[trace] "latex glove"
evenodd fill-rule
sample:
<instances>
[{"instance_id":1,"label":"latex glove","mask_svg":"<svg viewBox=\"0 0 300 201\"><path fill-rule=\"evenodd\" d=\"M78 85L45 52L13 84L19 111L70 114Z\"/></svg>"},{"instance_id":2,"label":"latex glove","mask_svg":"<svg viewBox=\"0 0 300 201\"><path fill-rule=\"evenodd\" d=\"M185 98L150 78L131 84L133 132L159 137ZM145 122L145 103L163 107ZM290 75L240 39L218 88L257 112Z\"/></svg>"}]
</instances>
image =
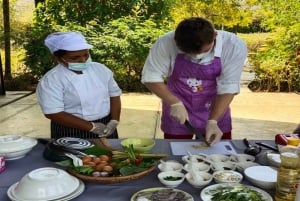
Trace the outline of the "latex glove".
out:
<instances>
[{"instance_id":1,"label":"latex glove","mask_svg":"<svg viewBox=\"0 0 300 201\"><path fill-rule=\"evenodd\" d=\"M104 124L99 122L97 123L91 122L93 126L93 128L89 131L91 132L98 135L100 137L107 137L107 126Z\"/></svg>"},{"instance_id":2,"label":"latex glove","mask_svg":"<svg viewBox=\"0 0 300 201\"><path fill-rule=\"evenodd\" d=\"M173 104L170 106L170 115L176 119L180 124L184 124L184 123L188 118L188 113L185 107L181 101L180 102Z\"/></svg>"},{"instance_id":3,"label":"latex glove","mask_svg":"<svg viewBox=\"0 0 300 201\"><path fill-rule=\"evenodd\" d=\"M113 133L116 129L119 123L119 121L115 120L110 120L110 122L106 125L106 129L104 131L107 135L108 136L112 134L113 134Z\"/></svg>"},{"instance_id":4,"label":"latex glove","mask_svg":"<svg viewBox=\"0 0 300 201\"><path fill-rule=\"evenodd\" d=\"M217 121L215 120L208 120L206 127L206 140L212 145L217 143L218 142L219 142L223 135L223 133L220 129L217 124Z\"/></svg>"}]
</instances>

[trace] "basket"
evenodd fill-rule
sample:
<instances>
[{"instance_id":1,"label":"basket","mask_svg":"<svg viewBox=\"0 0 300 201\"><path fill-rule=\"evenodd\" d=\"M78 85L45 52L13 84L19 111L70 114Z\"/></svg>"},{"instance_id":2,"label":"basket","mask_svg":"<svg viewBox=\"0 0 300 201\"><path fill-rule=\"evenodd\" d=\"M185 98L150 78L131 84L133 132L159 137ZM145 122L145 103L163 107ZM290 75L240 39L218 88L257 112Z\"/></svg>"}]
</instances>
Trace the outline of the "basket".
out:
<instances>
[{"instance_id":1,"label":"basket","mask_svg":"<svg viewBox=\"0 0 300 201\"><path fill-rule=\"evenodd\" d=\"M141 172L125 176L121 176L103 177L96 177L80 174L69 168L67 170L70 174L84 181L92 182L105 183L109 184L125 182L135 180L143 177L147 175L153 171L156 167L156 165L154 165L146 170ZM106 138L101 138L99 139L93 139L92 141L95 145L106 148L106 149L111 150L115 150L117 149L113 149Z\"/></svg>"},{"instance_id":2,"label":"basket","mask_svg":"<svg viewBox=\"0 0 300 201\"><path fill-rule=\"evenodd\" d=\"M146 170L135 174L124 176L103 177L96 177L79 174L71 169L70 168L66 170L70 173L70 174L84 181L102 183L112 184L115 183L120 183L135 180L143 177L147 175L153 171L156 167L156 165L153 166Z\"/></svg>"}]
</instances>

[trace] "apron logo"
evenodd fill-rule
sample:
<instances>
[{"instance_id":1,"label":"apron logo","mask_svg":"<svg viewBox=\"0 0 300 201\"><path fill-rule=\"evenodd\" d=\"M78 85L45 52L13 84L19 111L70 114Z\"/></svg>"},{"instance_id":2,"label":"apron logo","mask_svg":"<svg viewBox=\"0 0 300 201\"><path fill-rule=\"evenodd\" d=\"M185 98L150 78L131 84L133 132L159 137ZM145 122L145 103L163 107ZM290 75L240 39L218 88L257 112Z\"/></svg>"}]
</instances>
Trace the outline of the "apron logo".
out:
<instances>
[{"instance_id":1,"label":"apron logo","mask_svg":"<svg viewBox=\"0 0 300 201\"><path fill-rule=\"evenodd\" d=\"M191 88L193 92L199 92L203 91L202 80L198 80L195 78L188 78L187 81L187 85Z\"/></svg>"}]
</instances>

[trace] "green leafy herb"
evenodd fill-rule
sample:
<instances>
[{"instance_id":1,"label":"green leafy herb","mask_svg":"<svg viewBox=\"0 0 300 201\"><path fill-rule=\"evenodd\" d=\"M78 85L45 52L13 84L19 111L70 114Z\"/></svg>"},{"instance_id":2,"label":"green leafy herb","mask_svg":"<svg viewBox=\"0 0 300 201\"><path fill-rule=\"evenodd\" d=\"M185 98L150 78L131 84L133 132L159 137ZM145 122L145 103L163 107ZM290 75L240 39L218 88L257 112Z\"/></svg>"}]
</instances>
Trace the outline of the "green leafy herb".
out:
<instances>
[{"instance_id":1,"label":"green leafy herb","mask_svg":"<svg viewBox=\"0 0 300 201\"><path fill-rule=\"evenodd\" d=\"M92 167L88 166L79 166L71 168L75 171L75 172L86 175L91 175L94 171L94 169Z\"/></svg>"},{"instance_id":2,"label":"green leafy herb","mask_svg":"<svg viewBox=\"0 0 300 201\"><path fill-rule=\"evenodd\" d=\"M112 151L106 149L99 146L94 146L92 147L91 147L85 150L84 153L88 154L89 155L93 155L97 156L104 155L112 155Z\"/></svg>"},{"instance_id":3,"label":"green leafy herb","mask_svg":"<svg viewBox=\"0 0 300 201\"><path fill-rule=\"evenodd\" d=\"M226 201L250 201L248 200L255 201L265 201L260 193L250 188L249 188L242 186L232 186L230 187L222 187L215 189L210 190L208 193L208 194L212 195L211 201L221 201L219 200Z\"/></svg>"}]
</instances>

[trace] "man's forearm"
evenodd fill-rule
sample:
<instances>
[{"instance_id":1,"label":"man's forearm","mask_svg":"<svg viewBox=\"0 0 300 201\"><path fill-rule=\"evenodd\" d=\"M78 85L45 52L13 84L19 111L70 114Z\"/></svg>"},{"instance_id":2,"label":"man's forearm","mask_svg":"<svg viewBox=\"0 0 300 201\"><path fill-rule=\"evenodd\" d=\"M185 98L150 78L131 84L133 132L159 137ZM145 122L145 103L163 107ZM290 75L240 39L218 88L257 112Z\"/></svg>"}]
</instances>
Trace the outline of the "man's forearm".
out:
<instances>
[{"instance_id":1,"label":"man's forearm","mask_svg":"<svg viewBox=\"0 0 300 201\"><path fill-rule=\"evenodd\" d=\"M169 91L165 83L161 82L152 83L148 82L149 83L145 83L145 86L151 91L164 101L166 103L170 105L174 104L180 101L180 99L179 99Z\"/></svg>"}]
</instances>

